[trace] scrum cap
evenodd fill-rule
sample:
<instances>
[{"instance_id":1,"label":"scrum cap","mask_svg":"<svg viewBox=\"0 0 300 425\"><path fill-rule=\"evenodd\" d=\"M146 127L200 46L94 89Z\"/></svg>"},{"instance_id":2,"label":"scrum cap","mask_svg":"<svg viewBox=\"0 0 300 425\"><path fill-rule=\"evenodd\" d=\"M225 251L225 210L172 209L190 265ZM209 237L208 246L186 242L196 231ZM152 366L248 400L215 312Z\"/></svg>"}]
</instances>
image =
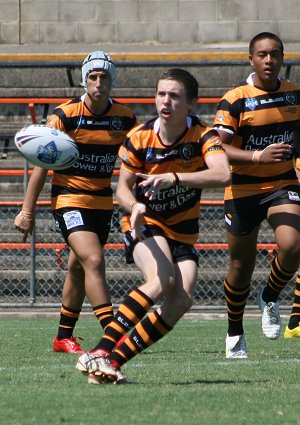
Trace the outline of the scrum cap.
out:
<instances>
[{"instance_id":1,"label":"scrum cap","mask_svg":"<svg viewBox=\"0 0 300 425\"><path fill-rule=\"evenodd\" d=\"M86 81L88 75L91 71L98 70L102 70L106 71L110 74L112 83L112 87L113 87L116 75L116 68L110 56L102 51L95 51L91 53L84 59L82 67L82 84L86 91L87 87Z\"/></svg>"}]
</instances>

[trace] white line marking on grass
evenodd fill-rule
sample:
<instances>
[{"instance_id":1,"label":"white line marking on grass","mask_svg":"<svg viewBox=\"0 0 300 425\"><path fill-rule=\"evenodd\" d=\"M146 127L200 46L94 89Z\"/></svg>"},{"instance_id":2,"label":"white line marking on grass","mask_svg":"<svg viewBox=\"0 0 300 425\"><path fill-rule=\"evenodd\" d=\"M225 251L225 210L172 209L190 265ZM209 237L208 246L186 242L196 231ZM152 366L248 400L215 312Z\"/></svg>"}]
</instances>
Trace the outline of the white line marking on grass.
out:
<instances>
[{"instance_id":1,"label":"white line marking on grass","mask_svg":"<svg viewBox=\"0 0 300 425\"><path fill-rule=\"evenodd\" d=\"M49 367L49 365L45 366L31 365L15 367L16 366L10 367L11 366L5 367L0 367L0 373L1 371L20 370L32 370L36 369L40 370L47 369L49 372L49 369L69 369L74 368L74 371L76 371L75 366L73 365L68 365L56 364L58 365L53 365Z\"/></svg>"},{"instance_id":2,"label":"white line marking on grass","mask_svg":"<svg viewBox=\"0 0 300 425\"><path fill-rule=\"evenodd\" d=\"M273 359L248 360L250 359L229 359L226 361L215 361L209 360L209 363L218 366L241 366L239 365L247 366L260 365L264 363L270 363L274 364L279 363L288 363L295 364L300 363L300 358L282 359L275 360ZM194 367L202 366L206 366L208 363L208 361L204 362L200 362L190 361L186 360L186 367L196 366ZM131 364L130 363L130 367L135 368L144 368L148 367L148 363L141 363L135 362ZM170 363L166 361L159 361L159 367L163 368L165 365L169 365Z\"/></svg>"}]
</instances>

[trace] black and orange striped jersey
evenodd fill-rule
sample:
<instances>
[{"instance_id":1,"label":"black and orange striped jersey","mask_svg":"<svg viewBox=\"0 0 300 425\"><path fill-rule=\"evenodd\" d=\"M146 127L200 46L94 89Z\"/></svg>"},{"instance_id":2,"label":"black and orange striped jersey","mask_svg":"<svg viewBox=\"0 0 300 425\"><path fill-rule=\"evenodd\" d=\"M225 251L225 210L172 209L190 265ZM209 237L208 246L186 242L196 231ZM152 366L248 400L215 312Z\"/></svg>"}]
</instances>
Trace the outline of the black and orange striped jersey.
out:
<instances>
[{"instance_id":1,"label":"black and orange striped jersey","mask_svg":"<svg viewBox=\"0 0 300 425\"><path fill-rule=\"evenodd\" d=\"M234 135L231 145L244 150L263 150L269 145L275 143L287 143L291 145L291 156L286 162L267 164L259 164L231 165L232 175L232 184L225 189L225 200L232 211L236 211L256 206L269 199L271 193L290 185L299 185L294 169L293 152L293 131L300 127L300 87L286 80L278 80L279 88L275 91L268 92L254 86L252 73L245 82L227 92L219 103L214 123L214 128L222 130Z\"/></svg>"},{"instance_id":2,"label":"black and orange striped jersey","mask_svg":"<svg viewBox=\"0 0 300 425\"><path fill-rule=\"evenodd\" d=\"M171 146L164 145L159 136L159 130L160 122L159 118L155 118L131 131L121 148L119 154L122 160L122 167L131 174L138 172L149 174L159 174L169 172L196 172L206 168L205 159L209 155L224 153L216 130L202 125L197 117L188 116L187 121L187 128L183 135ZM145 223L159 226L167 237L180 242L193 244L197 241L199 230L198 224L199 218L199 202L201 195L201 189L177 186L164 190L160 190L155 200L151 201L144 194L142 189L138 186L139 178L134 189L137 200L146 205ZM129 215L125 215L122 219L122 231L125 232L130 229Z\"/></svg>"},{"instance_id":3,"label":"black and orange striped jersey","mask_svg":"<svg viewBox=\"0 0 300 425\"><path fill-rule=\"evenodd\" d=\"M107 210L112 208L112 198L111 179L120 146L125 139L128 133L136 124L135 114L127 107L109 98L107 110L99 116L93 114L84 103L84 96L75 98L57 107L47 121L47 125L61 130L69 134L76 142L79 152L79 159L68 169L53 172L51 198L53 210L65 207L72 207Z\"/></svg>"}]
</instances>

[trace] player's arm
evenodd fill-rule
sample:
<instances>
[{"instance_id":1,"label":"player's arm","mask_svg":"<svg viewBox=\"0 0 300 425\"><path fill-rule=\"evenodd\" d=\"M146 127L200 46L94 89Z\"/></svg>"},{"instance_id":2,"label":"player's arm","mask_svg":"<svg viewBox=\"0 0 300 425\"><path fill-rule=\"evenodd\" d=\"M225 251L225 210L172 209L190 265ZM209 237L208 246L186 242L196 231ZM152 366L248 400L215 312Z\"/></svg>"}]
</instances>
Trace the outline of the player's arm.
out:
<instances>
[{"instance_id":1,"label":"player's arm","mask_svg":"<svg viewBox=\"0 0 300 425\"><path fill-rule=\"evenodd\" d=\"M231 176L228 159L226 153L219 153L206 156L205 160L207 168L201 171L190 173L177 173L179 180L179 186L186 186L198 188L206 188L223 187L229 185L231 182Z\"/></svg>"},{"instance_id":2,"label":"player's arm","mask_svg":"<svg viewBox=\"0 0 300 425\"><path fill-rule=\"evenodd\" d=\"M116 198L120 206L130 213L130 218L132 233L132 238L142 239L140 229L143 219L143 215L146 211L146 207L143 203L139 203L135 197L132 190L137 178L135 174L130 173L121 166L120 173L116 193Z\"/></svg>"},{"instance_id":3,"label":"player's arm","mask_svg":"<svg viewBox=\"0 0 300 425\"><path fill-rule=\"evenodd\" d=\"M187 173L182 172L147 175L146 174L138 173L136 175L144 179L139 185L139 186L144 188L145 192L145 196L148 196L150 200L155 199L158 191L162 189L166 189L176 185L200 188L222 187L230 184L231 180L231 175L227 157L224 151L217 154L206 155L205 160L207 168L203 170L195 172Z\"/></svg>"},{"instance_id":4,"label":"player's arm","mask_svg":"<svg viewBox=\"0 0 300 425\"><path fill-rule=\"evenodd\" d=\"M290 157L290 145L281 143L277 143L269 145L265 149L261 150L248 151L240 149L236 147L231 145L232 140L234 136L232 134L217 128L218 133L220 138L222 142L230 163L235 165L255 163L267 164L281 162Z\"/></svg>"},{"instance_id":5,"label":"player's arm","mask_svg":"<svg viewBox=\"0 0 300 425\"><path fill-rule=\"evenodd\" d=\"M34 226L35 208L39 195L45 183L47 175L47 170L39 167L34 167L32 174L29 180L25 195L23 204L22 209L15 218L14 223L16 227L19 231L23 233L23 241L25 242L27 238L28 234L31 234Z\"/></svg>"}]
</instances>

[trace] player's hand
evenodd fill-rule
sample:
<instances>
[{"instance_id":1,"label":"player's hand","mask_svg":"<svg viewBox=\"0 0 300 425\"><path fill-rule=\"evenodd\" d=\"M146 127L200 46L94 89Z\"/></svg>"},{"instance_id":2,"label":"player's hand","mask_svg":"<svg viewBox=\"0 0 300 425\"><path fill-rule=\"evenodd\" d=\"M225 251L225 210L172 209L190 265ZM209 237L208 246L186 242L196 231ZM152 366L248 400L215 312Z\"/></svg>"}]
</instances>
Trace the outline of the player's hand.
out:
<instances>
[{"instance_id":1,"label":"player's hand","mask_svg":"<svg viewBox=\"0 0 300 425\"><path fill-rule=\"evenodd\" d=\"M138 184L140 188L141 186L144 190L144 195L150 199L148 200L155 200L159 190L166 189L170 188L176 184L177 180L175 173L154 174L150 175L145 174L141 173L136 173L136 176L141 178L144 180Z\"/></svg>"},{"instance_id":2,"label":"player's hand","mask_svg":"<svg viewBox=\"0 0 300 425\"><path fill-rule=\"evenodd\" d=\"M17 230L23 233L23 242L26 242L28 235L28 234L32 234L33 229L34 225L35 217L34 211L24 208L16 215L14 222L14 224Z\"/></svg>"},{"instance_id":3,"label":"player's hand","mask_svg":"<svg viewBox=\"0 0 300 425\"><path fill-rule=\"evenodd\" d=\"M280 162L285 161L291 158L291 147L289 144L277 143L273 143L275 144L271 144L261 151L255 151L253 158L253 161L257 163L262 163L266 164L271 163L277 162L276 163Z\"/></svg>"},{"instance_id":4,"label":"player's hand","mask_svg":"<svg viewBox=\"0 0 300 425\"><path fill-rule=\"evenodd\" d=\"M133 239L143 240L144 239L143 235L141 231L141 227L143 223L143 215L146 211L146 207L144 204L136 202L132 205L131 210L130 222L131 226L131 234Z\"/></svg>"}]
</instances>

